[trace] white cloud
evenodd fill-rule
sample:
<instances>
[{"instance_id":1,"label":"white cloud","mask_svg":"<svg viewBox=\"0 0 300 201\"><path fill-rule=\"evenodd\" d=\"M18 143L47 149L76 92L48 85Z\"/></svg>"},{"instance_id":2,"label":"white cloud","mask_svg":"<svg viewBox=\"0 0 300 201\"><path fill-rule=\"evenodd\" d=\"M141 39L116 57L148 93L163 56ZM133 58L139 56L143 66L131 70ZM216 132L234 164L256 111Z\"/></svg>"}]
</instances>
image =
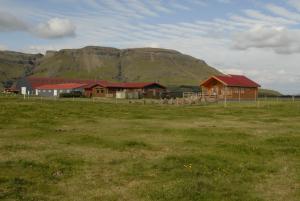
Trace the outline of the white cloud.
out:
<instances>
[{"instance_id":1,"label":"white cloud","mask_svg":"<svg viewBox=\"0 0 300 201\"><path fill-rule=\"evenodd\" d=\"M285 54L300 53L300 30L291 30L281 27L272 27L256 26L254 28L244 32L236 34L234 38L233 37L234 42L233 46L235 49L244 50L251 48L260 48L271 49L277 53L281 54Z\"/></svg>"},{"instance_id":2,"label":"white cloud","mask_svg":"<svg viewBox=\"0 0 300 201\"><path fill-rule=\"evenodd\" d=\"M66 37L75 36L75 32L76 28L74 24L69 20L68 19L52 18L54 19L50 19L48 22L40 24L33 30L33 33L38 35L39 37L44 38L59 38Z\"/></svg>"},{"instance_id":3,"label":"white cloud","mask_svg":"<svg viewBox=\"0 0 300 201\"><path fill-rule=\"evenodd\" d=\"M26 31L28 27L28 25L22 20L7 12L1 11L0 12L0 31Z\"/></svg>"},{"instance_id":4,"label":"white cloud","mask_svg":"<svg viewBox=\"0 0 300 201\"><path fill-rule=\"evenodd\" d=\"M18 31L25 32L35 35L42 38L59 38L66 37L75 36L75 32L76 28L74 24L68 19L58 18L53 18L49 20L45 23L40 23L39 25L35 26L32 24L26 22L19 17L17 17L11 14L11 13L0 11L0 32Z\"/></svg>"}]
</instances>

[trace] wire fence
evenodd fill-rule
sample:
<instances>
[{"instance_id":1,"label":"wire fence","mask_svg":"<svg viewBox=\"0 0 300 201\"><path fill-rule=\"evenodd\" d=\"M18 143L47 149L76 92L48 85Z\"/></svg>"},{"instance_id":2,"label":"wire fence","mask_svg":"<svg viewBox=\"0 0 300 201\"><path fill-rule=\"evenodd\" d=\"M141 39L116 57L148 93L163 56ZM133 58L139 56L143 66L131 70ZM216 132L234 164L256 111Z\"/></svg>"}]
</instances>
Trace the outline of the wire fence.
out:
<instances>
[{"instance_id":1,"label":"wire fence","mask_svg":"<svg viewBox=\"0 0 300 201\"><path fill-rule=\"evenodd\" d=\"M28 100L39 101L43 102L44 101L61 101L84 102L104 103L127 104L141 104L146 105L150 104L155 105L155 104L164 105L214 105L212 104L219 105L224 105L224 107L234 106L236 105L240 106L253 105L257 107L262 107L265 105L271 105L277 103L300 103L300 96L288 96L266 97L260 97L255 100L253 99L249 100L245 99L239 100L219 100L214 96L205 96L207 97L196 95L198 96L194 96L190 94L185 94L182 98L158 99L127 99L105 98L96 97L92 98L77 98L73 97L69 98L51 97L33 96L25 96L9 94L2 94L0 97L14 97L24 101Z\"/></svg>"}]
</instances>

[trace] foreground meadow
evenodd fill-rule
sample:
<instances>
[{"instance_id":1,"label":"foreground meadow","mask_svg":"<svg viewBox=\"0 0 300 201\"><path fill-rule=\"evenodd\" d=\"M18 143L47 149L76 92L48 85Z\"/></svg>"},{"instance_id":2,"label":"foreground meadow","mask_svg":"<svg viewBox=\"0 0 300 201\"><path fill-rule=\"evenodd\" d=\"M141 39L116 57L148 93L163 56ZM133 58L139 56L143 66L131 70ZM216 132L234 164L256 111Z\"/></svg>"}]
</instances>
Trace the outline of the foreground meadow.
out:
<instances>
[{"instance_id":1,"label":"foreground meadow","mask_svg":"<svg viewBox=\"0 0 300 201\"><path fill-rule=\"evenodd\" d=\"M186 201L197 200L217 201L224 200L259 201L268 200L293 201L300 200L300 102L261 103L259 108L252 104L230 104L226 109L220 105L196 106L174 106L130 104L122 104L76 101L55 101L23 100L19 98L0 97L0 200L47 200L74 201L89 200L112 201L116 200L129 201Z\"/></svg>"}]
</instances>

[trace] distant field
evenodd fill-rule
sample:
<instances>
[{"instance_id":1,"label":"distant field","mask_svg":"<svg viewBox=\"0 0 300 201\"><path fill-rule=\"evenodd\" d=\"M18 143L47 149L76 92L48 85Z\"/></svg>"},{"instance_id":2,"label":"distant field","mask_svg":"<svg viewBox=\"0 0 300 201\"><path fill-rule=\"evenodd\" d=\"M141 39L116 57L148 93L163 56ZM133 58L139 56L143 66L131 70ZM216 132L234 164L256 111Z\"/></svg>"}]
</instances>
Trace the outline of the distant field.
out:
<instances>
[{"instance_id":1,"label":"distant field","mask_svg":"<svg viewBox=\"0 0 300 201\"><path fill-rule=\"evenodd\" d=\"M258 108L254 103L230 103L226 109L223 105L191 106L123 104L77 101L23 100L22 98L0 97L0 200L77 201L89 200L112 201L189 201L193 200L222 201L236 200L247 201L300 201L300 101L261 102Z\"/></svg>"}]
</instances>

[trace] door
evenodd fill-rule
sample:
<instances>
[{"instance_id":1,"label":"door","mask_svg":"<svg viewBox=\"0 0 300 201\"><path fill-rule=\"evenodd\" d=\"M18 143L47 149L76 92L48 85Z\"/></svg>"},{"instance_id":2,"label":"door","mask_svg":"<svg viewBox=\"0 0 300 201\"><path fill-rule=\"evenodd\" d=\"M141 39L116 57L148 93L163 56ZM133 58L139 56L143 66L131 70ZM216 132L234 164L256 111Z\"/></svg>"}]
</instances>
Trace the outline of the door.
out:
<instances>
[{"instance_id":1,"label":"door","mask_svg":"<svg viewBox=\"0 0 300 201\"><path fill-rule=\"evenodd\" d=\"M57 96L58 94L57 90L54 90L54 96Z\"/></svg>"}]
</instances>

